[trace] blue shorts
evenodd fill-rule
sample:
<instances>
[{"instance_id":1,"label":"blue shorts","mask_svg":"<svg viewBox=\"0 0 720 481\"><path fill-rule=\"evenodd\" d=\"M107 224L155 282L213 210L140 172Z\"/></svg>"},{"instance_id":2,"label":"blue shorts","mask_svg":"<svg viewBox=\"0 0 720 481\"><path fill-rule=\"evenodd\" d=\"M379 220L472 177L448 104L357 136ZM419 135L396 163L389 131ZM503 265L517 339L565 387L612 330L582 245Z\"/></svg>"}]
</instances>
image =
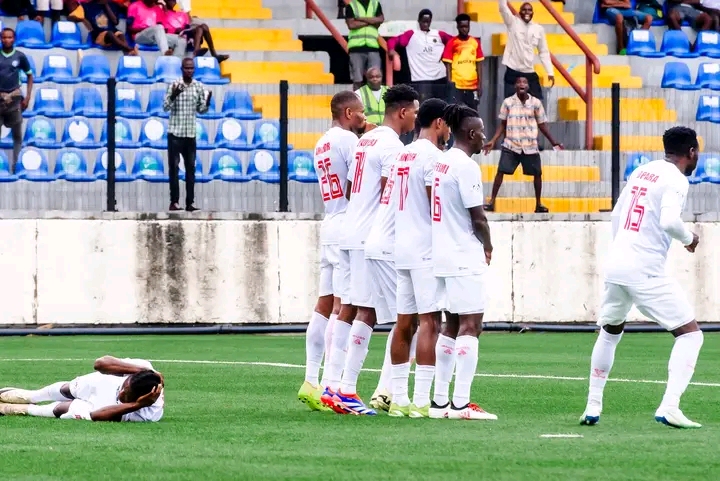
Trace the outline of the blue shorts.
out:
<instances>
[{"instance_id":1,"label":"blue shorts","mask_svg":"<svg viewBox=\"0 0 720 481\"><path fill-rule=\"evenodd\" d=\"M624 18L636 18L638 22L643 23L646 19L648 15L644 12L632 9L607 8L604 13L605 17L614 26L617 15L620 15Z\"/></svg>"}]
</instances>

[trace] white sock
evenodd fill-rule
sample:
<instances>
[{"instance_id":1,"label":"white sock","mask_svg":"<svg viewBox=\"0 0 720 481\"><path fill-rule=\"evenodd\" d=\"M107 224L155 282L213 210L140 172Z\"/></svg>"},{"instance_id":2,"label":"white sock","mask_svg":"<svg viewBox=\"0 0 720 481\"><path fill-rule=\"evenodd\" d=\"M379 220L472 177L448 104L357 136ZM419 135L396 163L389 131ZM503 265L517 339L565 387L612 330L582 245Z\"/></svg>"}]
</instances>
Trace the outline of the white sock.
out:
<instances>
[{"instance_id":1,"label":"white sock","mask_svg":"<svg viewBox=\"0 0 720 481\"><path fill-rule=\"evenodd\" d=\"M47 386L35 391L30 391L30 400L32 404L43 402L52 401L61 402L71 400L62 395L60 389L68 382L58 382L51 385Z\"/></svg>"},{"instance_id":2,"label":"white sock","mask_svg":"<svg viewBox=\"0 0 720 481\"><path fill-rule=\"evenodd\" d=\"M438 406L444 406L448 404L449 400L449 387L455 365L455 350L456 340L440 334L436 346L436 363L433 399Z\"/></svg>"},{"instance_id":3,"label":"white sock","mask_svg":"<svg viewBox=\"0 0 720 481\"><path fill-rule=\"evenodd\" d=\"M458 408L466 406L470 401L471 388L477 368L478 361L479 339L475 336L469 336L459 336L456 340L455 348L456 358L456 373L453 397L453 405Z\"/></svg>"},{"instance_id":4,"label":"white sock","mask_svg":"<svg viewBox=\"0 0 720 481\"><path fill-rule=\"evenodd\" d=\"M402 407L409 406L410 402L408 395L408 389L410 370L410 363L408 362L403 364L393 365L391 366L392 378L392 402Z\"/></svg>"},{"instance_id":5,"label":"white sock","mask_svg":"<svg viewBox=\"0 0 720 481\"><path fill-rule=\"evenodd\" d=\"M332 336L335 324L337 320L337 314L331 314L330 318L325 330L324 337L325 345L323 374L320 386L324 387L327 386L327 374L329 361L331 356L332 346Z\"/></svg>"},{"instance_id":6,"label":"white sock","mask_svg":"<svg viewBox=\"0 0 720 481\"><path fill-rule=\"evenodd\" d=\"M435 366L416 365L415 372L415 380L413 398L413 404L417 407L423 407L430 404L430 393L435 371Z\"/></svg>"},{"instance_id":7,"label":"white sock","mask_svg":"<svg viewBox=\"0 0 720 481\"><path fill-rule=\"evenodd\" d=\"M359 375L369 350L369 344L373 329L366 324L360 321L354 321L350 333L348 347L347 357L340 387L340 391L344 394L349 395L356 394L356 386Z\"/></svg>"},{"instance_id":8,"label":"white sock","mask_svg":"<svg viewBox=\"0 0 720 481\"><path fill-rule=\"evenodd\" d=\"M305 380L314 386L318 386L319 382L318 380L320 368L325 347L325 331L328 323L328 319L318 312L313 313L306 332L306 367Z\"/></svg>"},{"instance_id":9,"label":"white sock","mask_svg":"<svg viewBox=\"0 0 720 481\"><path fill-rule=\"evenodd\" d=\"M416 355L417 341L418 337L417 330L413 337L411 342L410 349L409 360L410 358L411 364L415 359Z\"/></svg>"},{"instance_id":10,"label":"white sock","mask_svg":"<svg viewBox=\"0 0 720 481\"><path fill-rule=\"evenodd\" d=\"M326 372L327 383L324 387L329 387L334 393L339 389L347 354L348 343L351 325L342 321L337 321L333 330L331 356L329 364L326 364Z\"/></svg>"},{"instance_id":11,"label":"white sock","mask_svg":"<svg viewBox=\"0 0 720 481\"><path fill-rule=\"evenodd\" d=\"M675 409L679 407L680 398L685 391L691 380L694 373L695 366L705 337L701 331L697 331L682 335L676 338L671 354L668 366L668 381L666 391L662 401L661 406L665 408Z\"/></svg>"},{"instance_id":12,"label":"white sock","mask_svg":"<svg viewBox=\"0 0 720 481\"><path fill-rule=\"evenodd\" d=\"M38 405L32 404L28 405L28 415L32 416L39 417L55 418L54 409L60 402L54 402L54 403L42 405Z\"/></svg>"},{"instance_id":13,"label":"white sock","mask_svg":"<svg viewBox=\"0 0 720 481\"><path fill-rule=\"evenodd\" d=\"M392 392L393 386L392 388L391 371L392 367L391 350L392 339L395 331L394 325L388 336L386 344L384 358L379 381L376 392L386 391L387 392Z\"/></svg>"},{"instance_id":14,"label":"white sock","mask_svg":"<svg viewBox=\"0 0 720 481\"><path fill-rule=\"evenodd\" d=\"M589 387L588 404L602 408L604 389L610 372L614 362L616 348L622 337L622 333L617 335L608 333L606 330L601 328L592 352Z\"/></svg>"}]
</instances>

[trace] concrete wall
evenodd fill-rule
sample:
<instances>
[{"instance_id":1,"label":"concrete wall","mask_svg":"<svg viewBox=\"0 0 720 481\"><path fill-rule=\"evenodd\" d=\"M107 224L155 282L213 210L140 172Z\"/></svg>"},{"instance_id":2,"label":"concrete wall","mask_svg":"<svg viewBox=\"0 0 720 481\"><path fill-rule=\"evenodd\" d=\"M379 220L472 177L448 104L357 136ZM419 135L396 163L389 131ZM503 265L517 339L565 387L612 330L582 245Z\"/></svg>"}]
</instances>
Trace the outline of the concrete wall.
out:
<instances>
[{"instance_id":1,"label":"concrete wall","mask_svg":"<svg viewBox=\"0 0 720 481\"><path fill-rule=\"evenodd\" d=\"M319 223L313 216L279 215L260 216L187 214L156 216L124 214L72 215L48 212L31 219L21 213L0 214L0 239L5 248L0 251L3 301L0 305L0 325L37 325L199 323L305 323L315 303L317 292ZM611 229L606 216L567 216L554 221L547 216L494 216L490 219L495 248L490 270L492 278L487 322L591 323L596 320L602 285L600 271ZM670 255L669 272L679 280L696 308L698 321L718 321L720 277L720 257L714 247L720 237L720 224L717 215L694 218L692 229L700 235L701 246L694 256L675 244ZM632 320L643 319L635 311Z\"/></svg>"}]
</instances>

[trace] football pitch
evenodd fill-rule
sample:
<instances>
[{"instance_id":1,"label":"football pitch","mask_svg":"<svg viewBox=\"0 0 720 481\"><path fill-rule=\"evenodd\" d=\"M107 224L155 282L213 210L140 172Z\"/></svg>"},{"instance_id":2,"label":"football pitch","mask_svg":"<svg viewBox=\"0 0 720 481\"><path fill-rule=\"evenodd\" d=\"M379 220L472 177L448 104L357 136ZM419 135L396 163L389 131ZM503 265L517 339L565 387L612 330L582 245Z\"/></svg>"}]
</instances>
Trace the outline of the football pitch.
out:
<instances>
[{"instance_id":1,"label":"football pitch","mask_svg":"<svg viewBox=\"0 0 720 481\"><path fill-rule=\"evenodd\" d=\"M396 419L381 413L374 418L311 412L295 398L304 376L304 338L300 336L133 336L0 338L0 385L34 388L90 372L94 359L104 354L148 359L166 376L165 418L157 424L97 423L36 418L0 417L0 476L13 480L331 480L433 480L479 479L496 480L717 480L720 460L716 453L720 442L720 334L707 334L693 381L680 405L688 417L703 424L702 430L676 430L656 423L653 416L663 393L672 338L669 334L626 334L618 348L616 362L606 392L603 416L599 425L585 428L577 423L585 404L590 355L595 334L489 334L481 336L479 367L471 399L499 417L499 421L468 421ZM366 368L359 381L359 392L367 402L377 384L386 336L379 335L372 340ZM542 437L563 434L583 437Z\"/></svg>"}]
</instances>

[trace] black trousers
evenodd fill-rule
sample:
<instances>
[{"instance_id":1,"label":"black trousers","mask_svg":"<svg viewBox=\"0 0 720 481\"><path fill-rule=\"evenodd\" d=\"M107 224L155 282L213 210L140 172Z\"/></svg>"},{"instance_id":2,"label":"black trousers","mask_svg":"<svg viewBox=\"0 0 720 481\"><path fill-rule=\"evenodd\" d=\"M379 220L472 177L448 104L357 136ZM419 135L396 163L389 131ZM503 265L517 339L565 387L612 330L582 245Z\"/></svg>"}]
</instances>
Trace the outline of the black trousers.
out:
<instances>
[{"instance_id":1,"label":"black trousers","mask_svg":"<svg viewBox=\"0 0 720 481\"><path fill-rule=\"evenodd\" d=\"M194 204L195 165L196 159L196 138L177 137L172 134L168 134L168 149L170 193L170 203L179 203L179 168L180 156L183 156L185 170L186 196L186 208Z\"/></svg>"}]
</instances>

